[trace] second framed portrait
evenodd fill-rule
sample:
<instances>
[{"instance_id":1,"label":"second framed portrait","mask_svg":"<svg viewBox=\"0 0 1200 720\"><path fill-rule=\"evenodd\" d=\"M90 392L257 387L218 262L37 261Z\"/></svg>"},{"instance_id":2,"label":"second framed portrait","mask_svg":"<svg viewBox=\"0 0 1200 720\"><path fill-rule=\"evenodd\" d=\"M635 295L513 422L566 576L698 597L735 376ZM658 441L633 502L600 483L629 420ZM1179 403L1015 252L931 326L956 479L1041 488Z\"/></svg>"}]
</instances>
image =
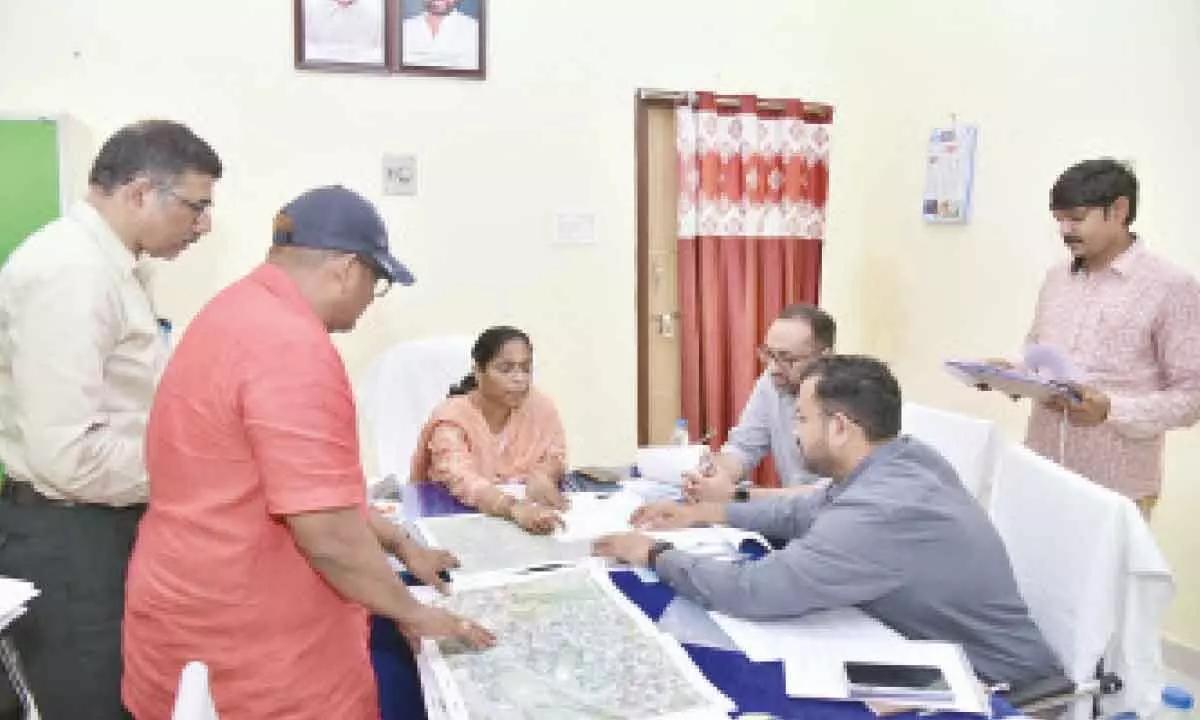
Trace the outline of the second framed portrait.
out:
<instances>
[{"instance_id":1,"label":"second framed portrait","mask_svg":"<svg viewBox=\"0 0 1200 720\"><path fill-rule=\"evenodd\" d=\"M392 68L399 73L452 76L483 80L486 74L486 0L397 0L399 5L398 32L393 33L396 47L391 54Z\"/></svg>"}]
</instances>

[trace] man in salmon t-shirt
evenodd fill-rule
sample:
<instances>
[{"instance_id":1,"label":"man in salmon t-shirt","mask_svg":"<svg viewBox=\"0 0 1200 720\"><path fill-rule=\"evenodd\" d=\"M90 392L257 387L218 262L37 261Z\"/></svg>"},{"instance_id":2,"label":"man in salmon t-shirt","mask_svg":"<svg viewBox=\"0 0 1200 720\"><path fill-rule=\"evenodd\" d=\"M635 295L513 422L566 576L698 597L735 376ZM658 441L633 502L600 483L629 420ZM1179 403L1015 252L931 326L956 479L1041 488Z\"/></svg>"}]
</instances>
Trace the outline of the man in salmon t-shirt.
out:
<instances>
[{"instance_id":1,"label":"man in salmon t-shirt","mask_svg":"<svg viewBox=\"0 0 1200 720\"><path fill-rule=\"evenodd\" d=\"M169 718L182 666L193 659L208 664L214 703L222 720L377 720L379 712L368 647L367 611L394 619L408 636L455 636L481 648L494 641L489 632L475 623L416 602L386 562L385 552L395 552L420 579L437 584L437 574L455 562L447 553L425 550L366 506L352 391L343 364L327 333L350 330L368 306L394 283L412 284L411 273L389 253L385 225L370 202L342 187L325 187L303 193L277 215L269 259L247 277L225 289L196 316L166 368L152 408L147 433L150 508L141 523L128 574L124 628L123 700L137 720Z\"/></svg>"}]
</instances>

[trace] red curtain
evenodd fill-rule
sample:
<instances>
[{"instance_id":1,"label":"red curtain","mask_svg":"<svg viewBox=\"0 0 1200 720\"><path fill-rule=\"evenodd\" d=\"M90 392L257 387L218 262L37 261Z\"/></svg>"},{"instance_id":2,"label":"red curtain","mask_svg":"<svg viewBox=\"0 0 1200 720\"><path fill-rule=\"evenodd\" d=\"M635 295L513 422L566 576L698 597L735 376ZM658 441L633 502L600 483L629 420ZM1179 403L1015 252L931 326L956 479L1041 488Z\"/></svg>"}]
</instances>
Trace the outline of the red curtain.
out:
<instances>
[{"instance_id":1,"label":"red curtain","mask_svg":"<svg viewBox=\"0 0 1200 720\"><path fill-rule=\"evenodd\" d=\"M697 93L695 102L677 109L676 134L680 195L678 205L682 412L694 436L709 434L712 446L721 446L762 370L754 353L767 327L786 304L818 301L827 189L830 107L793 100L761 104L755 96L738 96L732 103L711 93ZM762 484L778 484L769 465L755 478Z\"/></svg>"}]
</instances>

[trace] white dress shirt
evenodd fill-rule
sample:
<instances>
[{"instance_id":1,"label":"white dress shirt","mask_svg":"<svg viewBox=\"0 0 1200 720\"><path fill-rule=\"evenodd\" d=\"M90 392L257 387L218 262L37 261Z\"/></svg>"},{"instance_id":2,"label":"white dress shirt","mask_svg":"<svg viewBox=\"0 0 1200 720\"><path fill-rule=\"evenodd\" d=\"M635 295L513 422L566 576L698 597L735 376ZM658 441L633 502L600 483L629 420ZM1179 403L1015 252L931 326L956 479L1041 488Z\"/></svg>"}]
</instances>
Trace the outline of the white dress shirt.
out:
<instances>
[{"instance_id":1,"label":"white dress shirt","mask_svg":"<svg viewBox=\"0 0 1200 720\"><path fill-rule=\"evenodd\" d=\"M435 36L424 13L405 19L402 25L402 61L404 65L465 70L478 70L480 65L479 48L479 27L476 19L455 10L443 17Z\"/></svg>"},{"instance_id":2,"label":"white dress shirt","mask_svg":"<svg viewBox=\"0 0 1200 720\"><path fill-rule=\"evenodd\" d=\"M169 353L148 294L136 270L136 259L94 207L81 200L66 215L33 234L12 253L0 271L0 460L11 478L29 483L46 497L115 506L146 502L148 492L143 449L146 424L155 388Z\"/></svg>"},{"instance_id":3,"label":"white dress shirt","mask_svg":"<svg viewBox=\"0 0 1200 720\"><path fill-rule=\"evenodd\" d=\"M304 59L310 61L345 62L379 64L384 64L384 39L383 0L354 0L348 4L340 3L335 0L305 0L304 7Z\"/></svg>"}]
</instances>

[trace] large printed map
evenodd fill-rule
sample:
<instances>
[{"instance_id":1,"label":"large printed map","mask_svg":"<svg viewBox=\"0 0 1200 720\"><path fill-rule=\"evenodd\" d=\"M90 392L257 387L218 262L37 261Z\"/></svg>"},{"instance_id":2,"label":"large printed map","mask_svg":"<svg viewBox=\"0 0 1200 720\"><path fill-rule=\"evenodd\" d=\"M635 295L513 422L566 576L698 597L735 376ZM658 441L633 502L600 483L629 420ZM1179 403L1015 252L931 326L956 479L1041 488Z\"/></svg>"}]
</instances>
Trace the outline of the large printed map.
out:
<instances>
[{"instance_id":1,"label":"large printed map","mask_svg":"<svg viewBox=\"0 0 1200 720\"><path fill-rule=\"evenodd\" d=\"M661 633L601 575L581 567L538 574L527 580L470 590L458 590L444 602L452 609L493 629L499 641L493 648L478 653L446 640L437 644L437 655L469 717L502 720L572 720L578 718L625 719L727 717L728 703L697 671L678 644Z\"/></svg>"}]
</instances>

